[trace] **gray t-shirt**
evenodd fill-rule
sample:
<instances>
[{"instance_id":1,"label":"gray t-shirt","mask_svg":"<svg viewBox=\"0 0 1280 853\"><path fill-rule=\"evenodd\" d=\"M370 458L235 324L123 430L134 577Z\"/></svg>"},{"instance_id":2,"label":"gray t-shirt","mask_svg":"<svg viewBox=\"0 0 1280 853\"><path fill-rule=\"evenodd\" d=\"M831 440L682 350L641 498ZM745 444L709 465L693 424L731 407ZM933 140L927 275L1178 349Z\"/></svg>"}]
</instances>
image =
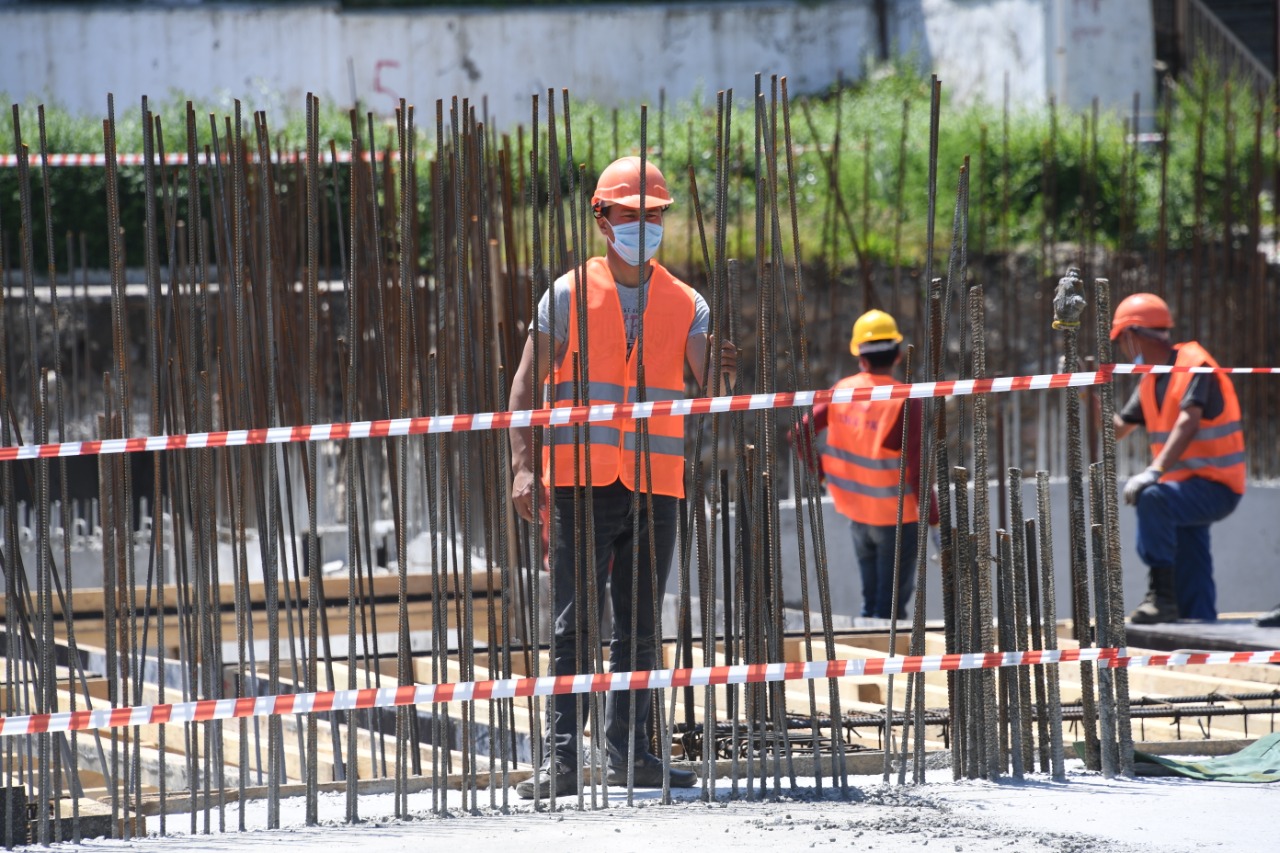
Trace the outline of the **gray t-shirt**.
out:
<instances>
[{"instance_id":1,"label":"gray t-shirt","mask_svg":"<svg viewBox=\"0 0 1280 853\"><path fill-rule=\"evenodd\" d=\"M565 277L557 282L555 288L555 324L556 360L558 365L567 346L570 311L574 289L572 277ZM639 332L641 287L632 287L614 282L621 306L627 338L628 356ZM689 338L709 332L709 310L705 299L694 291L695 313L689 332ZM546 291L539 302L535 329L544 333L551 333L550 300L550 291ZM647 299L648 282L643 287Z\"/></svg>"},{"instance_id":2,"label":"gray t-shirt","mask_svg":"<svg viewBox=\"0 0 1280 853\"><path fill-rule=\"evenodd\" d=\"M1208 421L1220 416L1225 406L1221 383L1227 377L1213 374L1193 374L1180 403L1180 409L1185 410L1192 406L1199 406L1202 410L1202 417ZM1134 390L1119 414L1123 422L1145 427L1145 417L1141 403L1140 384ZM1171 374L1155 374L1155 403L1158 408L1162 407ZM1173 351L1170 355L1167 363L1171 365L1176 363L1177 354Z\"/></svg>"}]
</instances>

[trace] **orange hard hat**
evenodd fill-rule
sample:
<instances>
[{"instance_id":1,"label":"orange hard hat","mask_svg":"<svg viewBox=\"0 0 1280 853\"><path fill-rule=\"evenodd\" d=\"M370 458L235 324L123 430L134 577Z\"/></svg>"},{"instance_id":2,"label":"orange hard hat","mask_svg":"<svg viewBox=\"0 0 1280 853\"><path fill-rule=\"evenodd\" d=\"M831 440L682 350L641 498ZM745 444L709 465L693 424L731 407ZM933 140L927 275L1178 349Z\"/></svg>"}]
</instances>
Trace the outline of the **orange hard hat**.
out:
<instances>
[{"instance_id":1,"label":"orange hard hat","mask_svg":"<svg viewBox=\"0 0 1280 853\"><path fill-rule=\"evenodd\" d=\"M597 214L605 207L615 205L636 209L640 208L640 158L636 156L627 156L614 161L601 172L592 199L592 205ZM664 208L674 203L668 192L666 181L660 170L650 161L645 162L645 192L644 205L646 209Z\"/></svg>"},{"instance_id":2,"label":"orange hard hat","mask_svg":"<svg viewBox=\"0 0 1280 853\"><path fill-rule=\"evenodd\" d=\"M1161 330L1171 329L1173 325L1172 315L1166 302L1159 296L1149 293L1137 293L1123 299L1116 308L1110 335L1113 341L1127 328L1138 327Z\"/></svg>"}]
</instances>

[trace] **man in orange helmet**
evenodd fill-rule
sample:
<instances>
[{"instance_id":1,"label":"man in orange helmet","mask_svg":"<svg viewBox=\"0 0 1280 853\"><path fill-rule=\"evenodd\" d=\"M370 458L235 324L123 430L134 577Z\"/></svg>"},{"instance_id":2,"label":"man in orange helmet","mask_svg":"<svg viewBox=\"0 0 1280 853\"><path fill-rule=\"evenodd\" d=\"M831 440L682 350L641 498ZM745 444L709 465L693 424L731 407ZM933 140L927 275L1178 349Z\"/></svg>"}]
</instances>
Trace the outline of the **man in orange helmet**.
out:
<instances>
[{"instance_id":1,"label":"man in orange helmet","mask_svg":"<svg viewBox=\"0 0 1280 853\"><path fill-rule=\"evenodd\" d=\"M706 301L652 259L662 240L664 212L673 202L659 168L636 157L623 157L603 169L592 200L596 224L607 245L606 253L561 276L541 300L513 382L508 408L513 411L534 408L534 387L546 387L550 407L683 399L686 362L702 386L718 394L720 382L702 376L708 346L713 346ZM590 569L601 595L608 582L614 623L609 655L611 671L650 670L656 666L658 643L654 613L666 587L677 531L678 500L684 495L684 420L669 416L554 427L545 432L541 486L550 493L554 675L589 673L596 652L588 646L590 606L578 597L591 588ZM646 733L651 703L650 692L608 694L605 732L611 785L662 786L663 764L650 750ZM580 788L579 734L586 717L586 700L581 695L556 695L552 701L546 758L534 776L516 787L524 799L576 793ZM536 481L531 458L531 428L510 429L514 506L521 517L533 522L532 501ZM720 347L722 368L732 384L738 349L725 341ZM672 787L690 787L698 781L694 771L672 767L667 777ZM578 319L585 313L585 336ZM636 379L643 365L643 387ZM590 519L590 531L578 527Z\"/></svg>"},{"instance_id":2,"label":"man in orange helmet","mask_svg":"<svg viewBox=\"0 0 1280 853\"><path fill-rule=\"evenodd\" d=\"M862 616L885 619L904 618L914 590L919 506L917 496L920 472L922 407L920 401L900 399L817 405L791 433L804 460L823 477L837 511L849 519L855 554L859 565L863 598ZM902 336L892 315L874 308L860 316L853 325L849 351L858 359L860 371L837 382L835 389L872 387L899 383L894 371L901 359ZM907 467L901 530L898 526L898 480L903 448L903 417L910 408L906 454ZM814 435L829 430L819 469L817 455L808 445L806 423L812 422ZM937 524L937 503L930 503L930 524ZM898 565L897 602L894 610L895 561Z\"/></svg>"},{"instance_id":3,"label":"man in orange helmet","mask_svg":"<svg viewBox=\"0 0 1280 853\"><path fill-rule=\"evenodd\" d=\"M1153 456L1149 467L1129 479L1123 490L1125 502L1136 506L1138 553L1149 569L1149 589L1143 602L1129 616L1134 624L1153 624L1185 618L1213 621L1217 616L1209 527L1235 510L1245 489L1245 454L1240 407L1230 378L1224 374L1182 372L1144 375L1130 400L1115 417L1116 435L1121 439L1140 425L1146 428ZM1172 317L1166 302L1154 294L1139 293L1126 298L1117 307L1110 336L1118 345L1123 356L1134 362L1185 367L1218 366L1210 354L1196 342L1171 344Z\"/></svg>"}]
</instances>

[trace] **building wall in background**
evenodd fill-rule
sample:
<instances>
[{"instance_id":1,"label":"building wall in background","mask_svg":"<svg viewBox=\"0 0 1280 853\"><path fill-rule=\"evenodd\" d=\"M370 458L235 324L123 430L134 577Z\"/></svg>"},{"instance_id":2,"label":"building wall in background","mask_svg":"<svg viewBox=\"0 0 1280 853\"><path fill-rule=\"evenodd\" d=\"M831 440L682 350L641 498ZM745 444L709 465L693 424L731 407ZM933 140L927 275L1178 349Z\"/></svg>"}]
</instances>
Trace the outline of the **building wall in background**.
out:
<instances>
[{"instance_id":1,"label":"building wall in background","mask_svg":"<svg viewBox=\"0 0 1280 853\"><path fill-rule=\"evenodd\" d=\"M227 102L239 97L247 109L300 108L306 91L346 107L357 97L364 106L388 113L401 97L428 111L437 98L485 99L497 125L510 126L528 119L531 95L567 86L574 97L616 106L657 102L660 89L673 101L733 86L739 108L749 102L755 72L786 74L793 94L821 90L838 77L858 78L882 48L877 8L888 10L884 30L891 53L913 56L924 72L936 71L949 91L963 99L983 98L1000 104L1007 80L1012 105L1042 105L1051 92L1069 109L1083 109L1096 95L1103 106L1128 111L1136 90L1149 105L1154 84L1152 23L1149 4L1092 0L901 0L880 4L871 0L749 1L738 3L660 3L494 9L438 8L353 12L332 4L269 6L0 6L0 26L7 48L0 52L0 91L13 100L39 99L87 114L105 113L106 93L115 93L117 108L130 107L144 94L161 100L172 93Z\"/></svg>"}]
</instances>

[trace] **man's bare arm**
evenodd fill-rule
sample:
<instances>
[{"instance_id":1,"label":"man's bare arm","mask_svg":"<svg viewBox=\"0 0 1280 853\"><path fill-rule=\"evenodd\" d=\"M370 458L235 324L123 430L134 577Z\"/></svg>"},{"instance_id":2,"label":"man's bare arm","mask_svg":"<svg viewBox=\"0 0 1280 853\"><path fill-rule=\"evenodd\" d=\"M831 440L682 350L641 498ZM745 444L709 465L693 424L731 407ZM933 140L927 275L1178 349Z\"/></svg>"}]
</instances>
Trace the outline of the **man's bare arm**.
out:
<instances>
[{"instance_id":1,"label":"man's bare arm","mask_svg":"<svg viewBox=\"0 0 1280 853\"><path fill-rule=\"evenodd\" d=\"M1113 414L1113 422L1115 429L1115 436L1117 440L1122 439L1129 435L1136 429L1138 425L1124 421L1118 414Z\"/></svg>"},{"instance_id":2,"label":"man's bare arm","mask_svg":"<svg viewBox=\"0 0 1280 853\"><path fill-rule=\"evenodd\" d=\"M544 332L532 331L527 339L513 380L508 407L509 412L532 409L534 400L534 389L542 384L550 371L553 345L551 337ZM536 486L533 475L532 458L532 427L512 427L509 431L511 452L512 488L512 501L519 515L526 520L532 520L532 500L533 490ZM536 335L540 363L534 368L534 343Z\"/></svg>"},{"instance_id":3,"label":"man's bare arm","mask_svg":"<svg viewBox=\"0 0 1280 853\"><path fill-rule=\"evenodd\" d=\"M735 381L737 366L738 348L731 342L725 341L720 344L721 360L721 376L713 377L714 381L708 381L703 374L708 346L715 346L715 335L698 334L689 337L686 346L686 359L700 387L711 397L729 393ZM728 385L721 390L722 375L728 373Z\"/></svg>"}]
</instances>

